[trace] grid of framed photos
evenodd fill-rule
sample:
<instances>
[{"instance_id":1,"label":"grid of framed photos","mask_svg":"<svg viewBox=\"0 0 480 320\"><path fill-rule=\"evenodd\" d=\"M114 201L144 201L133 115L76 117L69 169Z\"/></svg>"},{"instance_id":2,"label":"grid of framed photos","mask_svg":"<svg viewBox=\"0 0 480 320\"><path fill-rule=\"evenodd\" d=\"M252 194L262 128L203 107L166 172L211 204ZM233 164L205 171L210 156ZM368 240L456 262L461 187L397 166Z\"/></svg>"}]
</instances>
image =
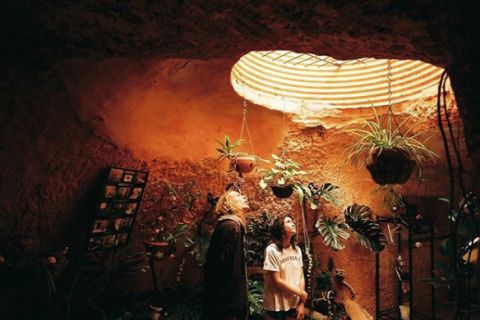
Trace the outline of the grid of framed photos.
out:
<instances>
[{"instance_id":1,"label":"grid of framed photos","mask_svg":"<svg viewBox=\"0 0 480 320\"><path fill-rule=\"evenodd\" d=\"M101 199L98 205L89 237L87 251L93 251L107 249L115 247L123 246L128 244L131 232L147 180L149 172L113 167L108 170L108 177L102 191Z\"/></svg>"}]
</instances>

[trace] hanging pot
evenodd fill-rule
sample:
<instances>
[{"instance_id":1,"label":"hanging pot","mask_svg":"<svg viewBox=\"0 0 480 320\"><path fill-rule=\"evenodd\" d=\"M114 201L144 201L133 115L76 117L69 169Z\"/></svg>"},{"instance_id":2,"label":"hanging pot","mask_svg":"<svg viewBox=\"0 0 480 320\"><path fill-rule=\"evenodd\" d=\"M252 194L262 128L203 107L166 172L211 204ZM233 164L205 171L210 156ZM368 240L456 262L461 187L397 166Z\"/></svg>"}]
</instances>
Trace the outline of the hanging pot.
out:
<instances>
[{"instance_id":1,"label":"hanging pot","mask_svg":"<svg viewBox=\"0 0 480 320\"><path fill-rule=\"evenodd\" d=\"M277 198L286 198L290 197L293 193L294 189L293 190L293 185L278 185L274 186L271 186L272 191Z\"/></svg>"},{"instance_id":2,"label":"hanging pot","mask_svg":"<svg viewBox=\"0 0 480 320\"><path fill-rule=\"evenodd\" d=\"M372 179L379 185L396 184L402 184L409 180L415 166L415 161L411 159L405 151L396 148L388 149L372 148L366 160L366 166L371 175Z\"/></svg>"},{"instance_id":3,"label":"hanging pot","mask_svg":"<svg viewBox=\"0 0 480 320\"><path fill-rule=\"evenodd\" d=\"M254 168L256 163L256 159L255 156L249 155L239 155L232 159L232 166L237 172L242 173L247 173L251 172Z\"/></svg>"}]
</instances>

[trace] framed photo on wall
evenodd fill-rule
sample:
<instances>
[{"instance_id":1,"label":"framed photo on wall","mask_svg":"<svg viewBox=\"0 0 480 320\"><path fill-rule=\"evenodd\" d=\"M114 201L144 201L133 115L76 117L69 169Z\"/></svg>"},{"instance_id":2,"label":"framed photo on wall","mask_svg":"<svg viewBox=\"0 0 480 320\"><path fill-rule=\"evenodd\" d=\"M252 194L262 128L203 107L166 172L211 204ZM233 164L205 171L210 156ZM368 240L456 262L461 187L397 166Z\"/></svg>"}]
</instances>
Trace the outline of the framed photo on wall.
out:
<instances>
[{"instance_id":1,"label":"framed photo on wall","mask_svg":"<svg viewBox=\"0 0 480 320\"><path fill-rule=\"evenodd\" d=\"M140 204L147 181L149 173L144 171L115 167L110 167L108 171L93 220L87 245L87 251L92 251L103 250L127 245L128 244L134 223Z\"/></svg>"}]
</instances>

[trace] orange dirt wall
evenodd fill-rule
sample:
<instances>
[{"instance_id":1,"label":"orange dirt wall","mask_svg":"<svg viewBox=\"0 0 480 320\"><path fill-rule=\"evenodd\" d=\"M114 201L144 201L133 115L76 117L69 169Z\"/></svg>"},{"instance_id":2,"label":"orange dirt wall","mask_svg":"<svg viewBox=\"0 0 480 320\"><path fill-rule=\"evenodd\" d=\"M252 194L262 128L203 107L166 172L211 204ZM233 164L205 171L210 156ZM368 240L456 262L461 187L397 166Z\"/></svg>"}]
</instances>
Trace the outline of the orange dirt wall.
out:
<instances>
[{"instance_id":1,"label":"orange dirt wall","mask_svg":"<svg viewBox=\"0 0 480 320\"><path fill-rule=\"evenodd\" d=\"M140 61L118 59L93 63L83 60L70 61L45 72L25 74L8 74L12 83L23 83L12 88L2 83L9 108L1 111L10 118L5 137L0 204L10 213L1 218L8 222L28 204L30 213L21 222L25 241L34 244L37 238L34 227L36 202L34 185L41 185L45 207L54 234L62 244L73 240L71 230L79 229L79 223L88 224L83 204L96 201L96 194L91 194L92 184L101 169L114 165L150 170L151 175L130 245L122 250L129 251L143 250L141 225L172 205L165 196L165 181L180 187L194 181L196 191L201 192L192 210L182 211L175 220L193 224L208 208L206 196L208 191L218 196L233 177L225 173L228 164L216 161L216 140L227 134L235 139L239 137L242 117L242 101L229 86L229 72L234 60L226 59L205 61L172 59L161 61ZM327 182L340 186L341 207L324 206L318 212L308 211L307 219L310 229L319 213L338 214L353 202L370 206L379 216L389 214L382 204L384 192L375 192L377 187L370 179L365 167L355 168L346 161L345 149L352 141L350 136L341 133L342 125L331 125L328 130L321 127L302 130L287 118L285 131L282 135L282 114L249 104L248 121L256 154L267 159L272 152L279 153L283 144L287 156L300 163L308 173L304 180L321 184ZM323 245L320 236L313 240L315 253L324 269L329 256L334 259L336 267L345 269L346 280L357 290L359 302L372 313L374 309L374 256L350 238L344 251L334 253ZM251 202L253 215L265 210L276 213L287 211L299 219L299 207L294 197L288 200L278 200L258 188L258 174L252 173L246 177L243 189ZM444 161L426 164L423 181L412 180L403 187L403 194L425 197L445 196L449 187ZM381 299L388 305L397 287L388 265L382 271L386 289ZM131 279L126 291L151 289L151 281L147 272ZM173 283L180 257L166 262L163 271L163 281ZM187 264L182 281L193 283L199 280L198 268L191 260ZM432 136L429 146L441 153L441 142L436 128L425 124ZM387 262L393 253L385 253ZM251 151L247 142L244 149Z\"/></svg>"}]
</instances>

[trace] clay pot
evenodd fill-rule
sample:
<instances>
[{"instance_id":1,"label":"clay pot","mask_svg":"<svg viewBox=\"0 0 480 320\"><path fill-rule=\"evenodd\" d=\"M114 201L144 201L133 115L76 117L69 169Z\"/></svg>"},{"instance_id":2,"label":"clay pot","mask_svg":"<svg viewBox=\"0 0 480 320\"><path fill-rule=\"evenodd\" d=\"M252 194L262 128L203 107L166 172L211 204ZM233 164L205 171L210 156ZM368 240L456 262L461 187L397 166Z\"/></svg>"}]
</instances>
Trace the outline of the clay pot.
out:
<instances>
[{"instance_id":1,"label":"clay pot","mask_svg":"<svg viewBox=\"0 0 480 320\"><path fill-rule=\"evenodd\" d=\"M247 173L251 172L254 168L256 163L256 159L255 156L247 155L239 155L232 159L232 166L237 172L242 173Z\"/></svg>"},{"instance_id":2,"label":"clay pot","mask_svg":"<svg viewBox=\"0 0 480 320\"><path fill-rule=\"evenodd\" d=\"M276 186L271 186L272 191L277 198L286 198L290 197L293 193L294 190L292 185L278 185Z\"/></svg>"},{"instance_id":3,"label":"clay pot","mask_svg":"<svg viewBox=\"0 0 480 320\"><path fill-rule=\"evenodd\" d=\"M147 251L151 254L153 258L159 259L168 257L171 253L172 249L169 243L168 242L158 241L149 241L145 240L145 246Z\"/></svg>"},{"instance_id":4,"label":"clay pot","mask_svg":"<svg viewBox=\"0 0 480 320\"><path fill-rule=\"evenodd\" d=\"M384 149L374 148L370 150L369 155L366 160L366 166L371 175L372 179L379 185L396 184L404 184L410 177L416 164L414 160L410 159L409 155L404 151L400 149Z\"/></svg>"}]
</instances>

